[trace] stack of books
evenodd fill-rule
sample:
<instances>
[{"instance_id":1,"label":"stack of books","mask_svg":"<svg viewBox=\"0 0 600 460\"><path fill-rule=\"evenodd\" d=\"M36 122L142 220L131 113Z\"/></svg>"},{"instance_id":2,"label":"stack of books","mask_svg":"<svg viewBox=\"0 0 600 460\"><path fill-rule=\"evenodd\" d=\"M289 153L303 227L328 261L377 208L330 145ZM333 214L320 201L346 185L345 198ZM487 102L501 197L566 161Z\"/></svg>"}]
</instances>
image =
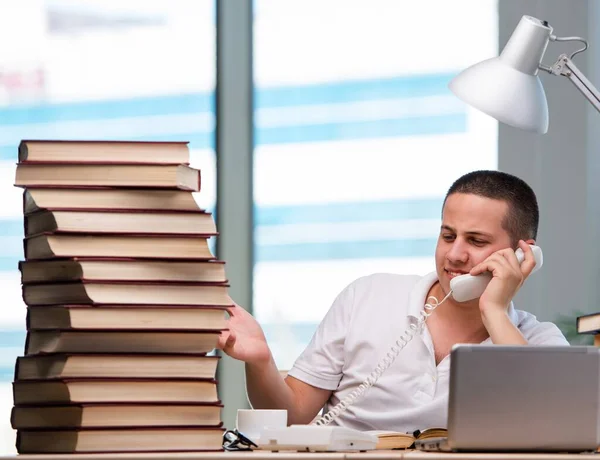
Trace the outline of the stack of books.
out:
<instances>
[{"instance_id":1,"label":"stack of books","mask_svg":"<svg viewBox=\"0 0 600 460\"><path fill-rule=\"evenodd\" d=\"M18 453L42 453L180 451L221 450L223 431L215 378L218 358L207 354L216 347L220 331L226 328L226 308L232 305L223 262L214 259L207 240L217 233L212 215L199 208L191 192L200 191L200 171L189 167L189 150L186 143L24 141L20 144L15 186L24 187L24 260L20 264L24 300L27 306L27 334L24 355L17 359L14 384L14 406L10 420L17 431Z\"/></svg>"}]
</instances>

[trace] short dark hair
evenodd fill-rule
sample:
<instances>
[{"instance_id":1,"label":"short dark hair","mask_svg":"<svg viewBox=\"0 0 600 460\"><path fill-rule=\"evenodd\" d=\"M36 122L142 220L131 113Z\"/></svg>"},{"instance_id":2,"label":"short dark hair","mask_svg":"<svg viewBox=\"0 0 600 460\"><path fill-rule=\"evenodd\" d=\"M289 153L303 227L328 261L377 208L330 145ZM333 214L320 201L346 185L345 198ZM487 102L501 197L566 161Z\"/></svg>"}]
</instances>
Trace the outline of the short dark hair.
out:
<instances>
[{"instance_id":1,"label":"short dark hair","mask_svg":"<svg viewBox=\"0 0 600 460\"><path fill-rule=\"evenodd\" d=\"M502 225L511 238L513 246L517 246L518 240L536 239L539 222L539 210L536 195L530 186L520 178L504 172L488 170L480 170L465 174L454 182L449 189L444 200L444 205L451 194L457 193L472 194L488 198L505 201L508 205L508 211Z\"/></svg>"}]
</instances>

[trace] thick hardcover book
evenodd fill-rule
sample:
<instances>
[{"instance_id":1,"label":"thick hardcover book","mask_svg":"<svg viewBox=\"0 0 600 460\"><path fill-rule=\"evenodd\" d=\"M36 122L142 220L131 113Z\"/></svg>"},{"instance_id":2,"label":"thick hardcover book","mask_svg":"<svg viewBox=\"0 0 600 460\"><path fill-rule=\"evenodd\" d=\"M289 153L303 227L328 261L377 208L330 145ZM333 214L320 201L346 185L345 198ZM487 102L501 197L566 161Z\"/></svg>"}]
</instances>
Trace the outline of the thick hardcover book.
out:
<instances>
[{"instance_id":1,"label":"thick hardcover book","mask_svg":"<svg viewBox=\"0 0 600 460\"><path fill-rule=\"evenodd\" d=\"M26 260L38 260L62 258L82 258L86 257L97 258L126 259L133 258L156 259L205 260L215 259L209 248L207 237L175 236L100 235L65 234L43 234L24 239L24 248Z\"/></svg>"},{"instance_id":2,"label":"thick hardcover book","mask_svg":"<svg viewBox=\"0 0 600 460\"><path fill-rule=\"evenodd\" d=\"M36 261L20 261L19 266L22 284L31 284L76 281L106 281L110 280L114 282L165 282L169 281L185 283L226 283L225 263L221 261L197 261L161 260L111 259L78 258L74 259L67 259Z\"/></svg>"},{"instance_id":3,"label":"thick hardcover book","mask_svg":"<svg viewBox=\"0 0 600 460\"><path fill-rule=\"evenodd\" d=\"M45 209L64 210L84 210L103 209L126 210L164 210L188 212L200 211L201 209L195 200L193 194L187 191L173 190L125 189L74 189L52 188L28 188L23 191L23 211L25 215Z\"/></svg>"},{"instance_id":4,"label":"thick hardcover book","mask_svg":"<svg viewBox=\"0 0 600 460\"><path fill-rule=\"evenodd\" d=\"M148 403L110 403L106 404L80 404L57 406L15 406L11 412L11 424L14 429L58 429L139 427L190 426L209 426L218 427L222 425L220 414L222 405L216 403L194 404Z\"/></svg>"},{"instance_id":5,"label":"thick hardcover book","mask_svg":"<svg viewBox=\"0 0 600 460\"><path fill-rule=\"evenodd\" d=\"M86 305L93 304L120 304L127 305L131 304L146 305L193 305L216 306L232 306L234 301L228 296L228 284L202 283L121 283L90 281L80 282L24 285L22 288L24 301L28 306L45 305L80 304Z\"/></svg>"},{"instance_id":6,"label":"thick hardcover book","mask_svg":"<svg viewBox=\"0 0 600 460\"><path fill-rule=\"evenodd\" d=\"M28 307L27 312L26 323L29 330L137 330L185 330L218 331L227 329L226 307L184 306L174 306L170 305L160 306L136 306L64 305L62 306L46 306Z\"/></svg>"},{"instance_id":7,"label":"thick hardcover book","mask_svg":"<svg viewBox=\"0 0 600 460\"><path fill-rule=\"evenodd\" d=\"M22 140L19 146L19 162L45 162L104 163L108 162L121 163L189 164L189 151L188 142L160 142L130 141L50 140Z\"/></svg>"},{"instance_id":8,"label":"thick hardcover book","mask_svg":"<svg viewBox=\"0 0 600 460\"><path fill-rule=\"evenodd\" d=\"M581 334L600 334L600 313L592 313L587 315L579 316L576 320L577 332Z\"/></svg>"},{"instance_id":9,"label":"thick hardcover book","mask_svg":"<svg viewBox=\"0 0 600 460\"><path fill-rule=\"evenodd\" d=\"M120 211L106 210L84 211L56 211L46 210L25 216L24 223L26 237L43 233L121 234L153 235L157 234L174 235L180 234L210 237L217 234L216 226L213 217L210 213L194 212L185 213L179 212Z\"/></svg>"},{"instance_id":10,"label":"thick hardcover book","mask_svg":"<svg viewBox=\"0 0 600 460\"><path fill-rule=\"evenodd\" d=\"M18 430L17 435L17 450L20 454L79 453L144 452L178 452L215 451L222 450L222 443L223 429L219 428L185 427L175 428L96 429L78 430L47 430L38 431Z\"/></svg>"},{"instance_id":11,"label":"thick hardcover book","mask_svg":"<svg viewBox=\"0 0 600 460\"><path fill-rule=\"evenodd\" d=\"M13 382L14 405L55 405L77 403L200 403L220 403L217 394L217 385L215 380L193 380L189 379L181 380L170 379L156 380L150 379L146 380L138 379L134 380L116 379L80 379L82 380L30 381L21 381Z\"/></svg>"},{"instance_id":12,"label":"thick hardcover book","mask_svg":"<svg viewBox=\"0 0 600 460\"><path fill-rule=\"evenodd\" d=\"M80 354L52 353L17 357L14 380L47 380L84 378L175 379L214 379L216 375L217 364L220 358L219 356L183 354Z\"/></svg>"},{"instance_id":13,"label":"thick hardcover book","mask_svg":"<svg viewBox=\"0 0 600 460\"><path fill-rule=\"evenodd\" d=\"M32 355L42 353L124 353L141 353L145 354L160 353L205 354L215 349L218 343L219 333L212 331L201 332L195 331L109 331L100 330L80 331L61 330L42 331L31 330L26 333L25 355Z\"/></svg>"},{"instance_id":14,"label":"thick hardcover book","mask_svg":"<svg viewBox=\"0 0 600 460\"><path fill-rule=\"evenodd\" d=\"M54 188L60 187L73 188L100 187L175 189L194 191L200 191L201 182L200 171L185 165L165 165L143 164L138 165L116 164L62 164L22 163L17 165L15 185L21 187Z\"/></svg>"}]
</instances>

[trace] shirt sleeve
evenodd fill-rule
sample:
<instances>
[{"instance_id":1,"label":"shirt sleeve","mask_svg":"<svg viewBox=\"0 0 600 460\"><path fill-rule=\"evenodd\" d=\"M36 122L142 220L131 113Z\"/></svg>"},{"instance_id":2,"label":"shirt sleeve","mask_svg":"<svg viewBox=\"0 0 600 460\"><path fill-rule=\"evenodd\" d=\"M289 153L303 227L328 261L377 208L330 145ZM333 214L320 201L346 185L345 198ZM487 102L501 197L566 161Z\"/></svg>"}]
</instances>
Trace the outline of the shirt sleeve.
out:
<instances>
[{"instance_id":1,"label":"shirt sleeve","mask_svg":"<svg viewBox=\"0 0 600 460\"><path fill-rule=\"evenodd\" d=\"M336 298L325 317L320 324L307 347L295 362L288 375L316 387L329 390L336 390L342 376L344 361L344 347L354 301L354 283L344 289Z\"/></svg>"},{"instance_id":2,"label":"shirt sleeve","mask_svg":"<svg viewBox=\"0 0 600 460\"><path fill-rule=\"evenodd\" d=\"M570 345L569 343L558 327L554 324L549 322L539 322L530 330L526 338L531 345Z\"/></svg>"}]
</instances>

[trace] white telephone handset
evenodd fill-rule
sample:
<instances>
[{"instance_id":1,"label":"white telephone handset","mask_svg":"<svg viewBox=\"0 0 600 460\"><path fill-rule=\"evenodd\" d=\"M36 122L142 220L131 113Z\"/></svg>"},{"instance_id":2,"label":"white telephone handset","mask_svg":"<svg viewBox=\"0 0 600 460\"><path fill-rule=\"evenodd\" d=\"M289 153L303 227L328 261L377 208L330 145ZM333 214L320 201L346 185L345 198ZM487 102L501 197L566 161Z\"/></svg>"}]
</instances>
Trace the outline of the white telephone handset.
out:
<instances>
[{"instance_id":1,"label":"white telephone handset","mask_svg":"<svg viewBox=\"0 0 600 460\"><path fill-rule=\"evenodd\" d=\"M336 426L332 427L326 426L364 394L392 364L400 352L424 325L427 319L435 309L452 295L456 301L462 302L476 298L481 296L492 277L491 273L484 273L478 276L464 275L453 278L450 284L451 292L440 301L433 297L428 298L417 322L412 324L400 337L366 380L328 412L311 425L293 425L286 428L276 429L264 429L261 433L258 443L262 449L271 450L333 451L348 450L374 450L378 441L377 437L373 434ZM543 260L541 248L531 245L536 263L532 273L542 267ZM522 263L524 259L524 252L519 248L515 252L518 262Z\"/></svg>"},{"instance_id":2,"label":"white telephone handset","mask_svg":"<svg viewBox=\"0 0 600 460\"><path fill-rule=\"evenodd\" d=\"M468 274L457 276L450 281L450 287L452 291L452 297L458 302L465 302L480 297L493 277L489 271L476 276L473 276ZM536 263L532 273L538 270L543 265L543 256L541 248L530 244ZM518 262L522 263L524 259L524 253L519 247L515 252Z\"/></svg>"}]
</instances>

